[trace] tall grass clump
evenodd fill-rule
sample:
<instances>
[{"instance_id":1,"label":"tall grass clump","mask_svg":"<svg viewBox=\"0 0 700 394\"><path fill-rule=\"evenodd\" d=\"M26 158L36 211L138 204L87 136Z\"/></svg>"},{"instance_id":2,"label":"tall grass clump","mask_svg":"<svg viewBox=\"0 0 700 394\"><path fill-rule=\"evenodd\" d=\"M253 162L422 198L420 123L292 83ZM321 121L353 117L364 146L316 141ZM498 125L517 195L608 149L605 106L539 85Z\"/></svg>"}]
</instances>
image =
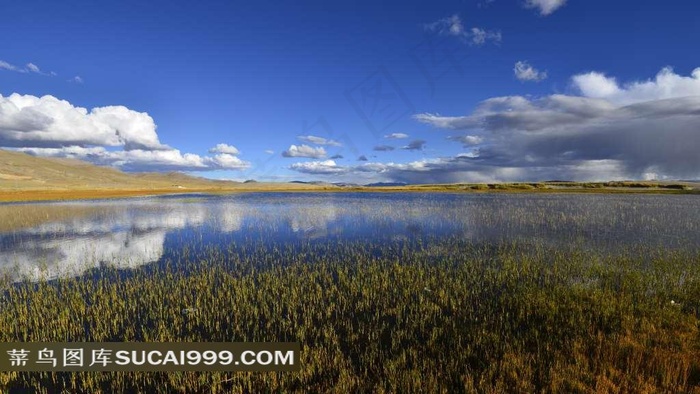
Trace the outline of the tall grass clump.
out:
<instances>
[{"instance_id":1,"label":"tall grass clump","mask_svg":"<svg viewBox=\"0 0 700 394\"><path fill-rule=\"evenodd\" d=\"M103 267L82 277L35 282L4 283L0 307L0 341L299 341L302 345L300 373L230 373L226 372L0 373L0 391L33 391L43 393L68 392L457 392L480 393L525 392L669 392L700 393L700 254L688 252L621 250L613 256L574 248L568 249L510 243L478 244L455 236L431 239L385 241L330 241L277 244L247 243L205 249L161 265L126 271Z\"/></svg>"}]
</instances>

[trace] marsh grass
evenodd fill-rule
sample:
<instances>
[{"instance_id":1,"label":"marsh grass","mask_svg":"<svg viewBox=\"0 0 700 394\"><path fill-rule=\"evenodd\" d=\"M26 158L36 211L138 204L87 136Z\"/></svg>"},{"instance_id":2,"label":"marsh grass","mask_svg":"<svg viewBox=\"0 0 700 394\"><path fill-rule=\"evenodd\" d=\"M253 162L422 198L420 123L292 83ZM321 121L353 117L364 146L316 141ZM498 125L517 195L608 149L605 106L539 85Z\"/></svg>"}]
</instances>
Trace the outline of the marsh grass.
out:
<instances>
[{"instance_id":1,"label":"marsh grass","mask_svg":"<svg viewBox=\"0 0 700 394\"><path fill-rule=\"evenodd\" d=\"M187 252L163 265L124 272L108 266L81 277L36 282L4 283L0 311L0 341L298 341L302 343L301 371L297 373L30 373L0 372L0 387L3 391L33 389L37 392L358 392L571 392L700 392L700 254L650 250L641 257L638 250L603 256L573 248L566 250L506 243L497 246L472 244L456 236L432 240L384 242L303 242L296 244L232 244L225 248L206 248L195 256Z\"/></svg>"}]
</instances>

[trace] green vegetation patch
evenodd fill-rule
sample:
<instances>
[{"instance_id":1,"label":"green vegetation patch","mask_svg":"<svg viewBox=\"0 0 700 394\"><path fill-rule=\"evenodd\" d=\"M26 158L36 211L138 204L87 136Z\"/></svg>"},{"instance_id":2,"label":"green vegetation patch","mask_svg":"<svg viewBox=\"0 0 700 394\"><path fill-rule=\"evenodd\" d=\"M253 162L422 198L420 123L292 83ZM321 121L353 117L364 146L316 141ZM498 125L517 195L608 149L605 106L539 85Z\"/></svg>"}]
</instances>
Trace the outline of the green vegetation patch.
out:
<instances>
[{"instance_id":1,"label":"green vegetation patch","mask_svg":"<svg viewBox=\"0 0 700 394\"><path fill-rule=\"evenodd\" d=\"M642 258L636 253L599 256L574 249L567 251L517 245L485 246L470 244L456 237L428 242L399 241L380 244L353 242L247 247L237 245L209 250L195 258L182 258L154 270L141 269L125 274L112 268L96 272L85 279L64 279L52 282L5 284L0 311L1 341L298 341L302 344L300 373L140 373L0 373L1 390L36 388L38 392L306 392L571 392L698 392L700 385L700 256L659 251Z\"/></svg>"}]
</instances>

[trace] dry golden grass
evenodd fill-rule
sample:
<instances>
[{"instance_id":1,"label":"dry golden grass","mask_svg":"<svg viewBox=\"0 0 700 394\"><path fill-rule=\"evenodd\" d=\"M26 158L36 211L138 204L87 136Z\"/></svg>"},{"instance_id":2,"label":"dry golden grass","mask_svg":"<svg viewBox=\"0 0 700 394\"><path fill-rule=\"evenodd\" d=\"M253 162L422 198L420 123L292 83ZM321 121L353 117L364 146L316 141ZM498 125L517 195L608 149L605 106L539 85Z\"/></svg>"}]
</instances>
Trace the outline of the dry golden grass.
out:
<instances>
[{"instance_id":1,"label":"dry golden grass","mask_svg":"<svg viewBox=\"0 0 700 394\"><path fill-rule=\"evenodd\" d=\"M76 218L85 217L105 209L103 208L83 206L64 206L59 209L43 205L37 205L33 204L27 205L10 205L4 204L0 206L0 233L12 231L23 228L35 227L44 223Z\"/></svg>"},{"instance_id":2,"label":"dry golden grass","mask_svg":"<svg viewBox=\"0 0 700 394\"><path fill-rule=\"evenodd\" d=\"M334 188L333 186L321 186L297 183L245 183L198 178L175 172L169 173L125 173L112 168L96 166L78 160L36 157L23 153L0 150L0 202L63 200L127 197L162 194L198 192L273 191L287 191L320 190Z\"/></svg>"},{"instance_id":3,"label":"dry golden grass","mask_svg":"<svg viewBox=\"0 0 700 394\"><path fill-rule=\"evenodd\" d=\"M0 390L36 390L40 392L328 392L605 393L700 393L700 319L698 255L663 253L651 266L640 258L612 257L595 264L585 255L542 249L530 251L507 245L496 248L471 245L455 237L438 242L430 247L370 243L306 244L297 247L241 245L209 250L198 259L172 262L173 266L150 271L138 270L125 277L112 269L85 278L7 285L0 310L0 341L298 341L302 344L301 371L293 373L30 373L0 372ZM196 308L197 314L181 314L182 308ZM686 282L678 283L678 274L686 272ZM176 269L179 264L190 268L189 274Z\"/></svg>"},{"instance_id":4,"label":"dry golden grass","mask_svg":"<svg viewBox=\"0 0 700 394\"><path fill-rule=\"evenodd\" d=\"M195 177L176 172L166 173L125 173L112 168L97 166L76 160L36 157L23 153L0 150L0 202L64 200L110 198L193 192L221 193L234 192L302 191L391 192L506 192L510 193L531 192L545 193L560 192L594 193L694 193L700 190L700 184L685 182L666 183L654 182L618 182L594 183L557 182L490 184L442 184L383 187L350 186L342 187L331 184L240 182L214 180Z\"/></svg>"}]
</instances>

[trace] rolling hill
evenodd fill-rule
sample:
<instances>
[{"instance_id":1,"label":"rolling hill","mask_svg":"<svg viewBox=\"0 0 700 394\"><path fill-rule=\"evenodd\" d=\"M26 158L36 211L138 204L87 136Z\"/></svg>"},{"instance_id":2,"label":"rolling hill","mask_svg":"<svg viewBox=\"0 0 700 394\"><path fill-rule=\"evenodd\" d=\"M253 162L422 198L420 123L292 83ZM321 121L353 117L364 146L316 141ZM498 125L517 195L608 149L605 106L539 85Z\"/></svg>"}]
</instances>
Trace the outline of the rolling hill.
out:
<instances>
[{"instance_id":1,"label":"rolling hill","mask_svg":"<svg viewBox=\"0 0 700 394\"><path fill-rule=\"evenodd\" d=\"M111 197L135 195L201 191L244 191L267 190L316 190L322 187L307 184L271 183L258 182L251 184L230 181L214 180L196 177L177 172L163 173L126 173L113 168L98 166L73 159L36 157L25 153L4 150L0 149L0 201L11 201Z\"/></svg>"},{"instance_id":2,"label":"rolling hill","mask_svg":"<svg viewBox=\"0 0 700 394\"><path fill-rule=\"evenodd\" d=\"M180 186L188 188L232 186L236 182L216 181L189 176L181 173L125 173L113 168L97 166L74 159L36 157L31 155L19 152L0 150L0 189L7 190L13 190L110 189L171 188Z\"/></svg>"},{"instance_id":3,"label":"rolling hill","mask_svg":"<svg viewBox=\"0 0 700 394\"><path fill-rule=\"evenodd\" d=\"M554 192L601 193L700 193L700 183L684 181L635 181L583 182L556 181L525 183L467 184L435 184L407 185L400 183L378 183L361 186L357 184L295 181L289 182L259 182L251 180L244 182L214 180L192 176L177 172L163 173L126 173L110 167L103 167L72 159L36 157L28 154L0 149L0 202L101 198L173 193L208 192L295 191L363 191L386 192L406 191L425 192L527 192L550 193Z\"/></svg>"}]
</instances>

